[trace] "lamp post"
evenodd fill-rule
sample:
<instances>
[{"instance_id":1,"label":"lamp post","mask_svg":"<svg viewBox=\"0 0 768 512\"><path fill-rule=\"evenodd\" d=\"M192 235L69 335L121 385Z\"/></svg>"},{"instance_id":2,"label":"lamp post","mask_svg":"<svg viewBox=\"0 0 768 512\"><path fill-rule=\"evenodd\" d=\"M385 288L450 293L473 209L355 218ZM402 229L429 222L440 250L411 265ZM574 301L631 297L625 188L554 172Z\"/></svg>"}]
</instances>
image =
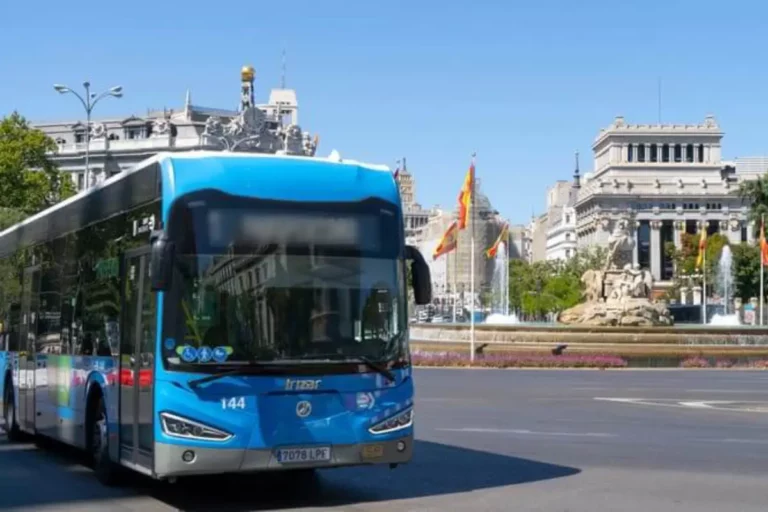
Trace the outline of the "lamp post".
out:
<instances>
[{"instance_id":1,"label":"lamp post","mask_svg":"<svg viewBox=\"0 0 768 512\"><path fill-rule=\"evenodd\" d=\"M90 154L89 150L90 142L90 130L91 114L96 104L102 99L108 96L112 96L116 98L122 97L122 86L115 86L99 94L89 92L91 83L87 81L82 84L85 90L85 98L67 86L59 84L54 84L54 89L61 94L71 93L77 97L86 111L86 116L87 120L85 134L86 153L85 156L85 188L90 188L90 173L89 160Z\"/></svg>"}]
</instances>

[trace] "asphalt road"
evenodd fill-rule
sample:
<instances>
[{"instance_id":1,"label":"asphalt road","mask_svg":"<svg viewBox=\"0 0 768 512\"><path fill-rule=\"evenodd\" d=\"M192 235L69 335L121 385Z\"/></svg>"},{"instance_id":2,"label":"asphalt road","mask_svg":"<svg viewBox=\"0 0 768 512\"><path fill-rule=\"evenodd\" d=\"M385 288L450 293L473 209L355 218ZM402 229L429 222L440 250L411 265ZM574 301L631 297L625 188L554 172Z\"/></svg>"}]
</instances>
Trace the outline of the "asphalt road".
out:
<instances>
[{"instance_id":1,"label":"asphalt road","mask_svg":"<svg viewBox=\"0 0 768 512\"><path fill-rule=\"evenodd\" d=\"M299 487L282 477L197 479L172 485L152 483L138 477L120 489L102 488L74 456L60 449L40 451L32 445L11 445L0 441L0 510L66 511L265 510L273 509L379 511L480 510L553 511L765 511L768 507L768 372L718 371L519 371L426 369L417 371L417 444L414 463L397 469L361 468L326 471L313 486Z\"/></svg>"}]
</instances>

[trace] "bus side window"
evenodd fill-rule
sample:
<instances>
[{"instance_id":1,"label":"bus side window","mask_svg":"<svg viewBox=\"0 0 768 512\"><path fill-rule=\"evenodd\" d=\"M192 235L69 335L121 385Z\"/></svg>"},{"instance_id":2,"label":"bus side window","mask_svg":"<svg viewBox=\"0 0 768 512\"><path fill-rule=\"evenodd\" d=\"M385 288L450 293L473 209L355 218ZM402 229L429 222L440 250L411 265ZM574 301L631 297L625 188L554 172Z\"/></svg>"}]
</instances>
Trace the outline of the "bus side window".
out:
<instances>
[{"instance_id":1,"label":"bus side window","mask_svg":"<svg viewBox=\"0 0 768 512\"><path fill-rule=\"evenodd\" d=\"M8 346L11 351L19 351L19 338L20 316L21 306L19 302L10 304L10 312L8 326Z\"/></svg>"}]
</instances>

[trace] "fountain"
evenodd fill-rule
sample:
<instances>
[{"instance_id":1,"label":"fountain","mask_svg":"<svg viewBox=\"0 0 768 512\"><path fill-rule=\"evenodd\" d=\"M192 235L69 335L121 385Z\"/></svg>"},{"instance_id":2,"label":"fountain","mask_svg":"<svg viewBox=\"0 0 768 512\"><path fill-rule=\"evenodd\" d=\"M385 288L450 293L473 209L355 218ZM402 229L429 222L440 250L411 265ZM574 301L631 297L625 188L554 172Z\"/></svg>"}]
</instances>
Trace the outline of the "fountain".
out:
<instances>
[{"instance_id":1,"label":"fountain","mask_svg":"<svg viewBox=\"0 0 768 512\"><path fill-rule=\"evenodd\" d=\"M485 320L484 324L495 325L515 325L520 323L519 319L515 313L512 313L511 315L496 313L491 313Z\"/></svg>"},{"instance_id":2,"label":"fountain","mask_svg":"<svg viewBox=\"0 0 768 512\"><path fill-rule=\"evenodd\" d=\"M733 266L733 259L731 250L729 246L725 245L722 249L718 265L713 287L715 291L722 299L724 305L723 314L718 313L713 316L709 325L728 326L739 325L741 324L738 313L735 311L729 314L729 305L732 304L732 298L734 289Z\"/></svg>"},{"instance_id":3,"label":"fountain","mask_svg":"<svg viewBox=\"0 0 768 512\"><path fill-rule=\"evenodd\" d=\"M622 217L615 221L614 229L609 240L608 254L602 269L586 271L581 279L585 286L585 302L560 313L558 321L564 324L576 324L600 326L670 326L673 322L669 311L665 305L651 300L653 277L649 271L632 264L632 254L635 241L629 230L630 218Z\"/></svg>"},{"instance_id":4,"label":"fountain","mask_svg":"<svg viewBox=\"0 0 768 512\"><path fill-rule=\"evenodd\" d=\"M508 278L509 270L509 266L506 243L501 241L494 260L494 267L492 281L492 294L491 313L484 321L485 324L503 325L514 325L520 323L519 319L515 313L510 314L509 309L509 283Z\"/></svg>"}]
</instances>

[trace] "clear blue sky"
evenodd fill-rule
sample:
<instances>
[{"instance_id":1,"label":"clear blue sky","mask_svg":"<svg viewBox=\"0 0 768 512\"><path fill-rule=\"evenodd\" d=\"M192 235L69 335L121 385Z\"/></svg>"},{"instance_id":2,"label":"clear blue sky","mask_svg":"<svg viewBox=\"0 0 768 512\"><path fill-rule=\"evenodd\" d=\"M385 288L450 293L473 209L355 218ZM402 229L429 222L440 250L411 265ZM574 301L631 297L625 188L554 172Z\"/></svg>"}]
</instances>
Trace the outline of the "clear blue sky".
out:
<instances>
[{"instance_id":1,"label":"clear blue sky","mask_svg":"<svg viewBox=\"0 0 768 512\"><path fill-rule=\"evenodd\" d=\"M591 144L598 131L621 113L631 124L657 121L657 79L663 77L663 121L693 124L714 113L725 132L724 157L767 155L768 81L766 64L768 4L756 1L625 1L444 1L420 0L379 2L330 0L273 2L251 0L211 1L47 2L44 8L37 2L1 2L0 17L0 115L16 109L31 120L79 119L82 111L73 97L59 96L50 88L54 81L75 86L87 78L100 90L117 83L125 86L125 98L101 102L97 114L103 116L145 112L147 108L179 107L189 87L194 104L235 108L238 100L238 75L241 65L251 62L257 70L257 100L265 101L270 87L279 86L282 48L288 55L288 85L298 90L302 128L320 133L322 156L337 148L343 156L391 165L404 155L417 178L417 197L423 205L453 206L472 152L477 151L478 176L494 205L513 222L524 222L544 207L546 187L556 180L571 178L574 151L581 151L583 171L592 169Z\"/></svg>"}]
</instances>

